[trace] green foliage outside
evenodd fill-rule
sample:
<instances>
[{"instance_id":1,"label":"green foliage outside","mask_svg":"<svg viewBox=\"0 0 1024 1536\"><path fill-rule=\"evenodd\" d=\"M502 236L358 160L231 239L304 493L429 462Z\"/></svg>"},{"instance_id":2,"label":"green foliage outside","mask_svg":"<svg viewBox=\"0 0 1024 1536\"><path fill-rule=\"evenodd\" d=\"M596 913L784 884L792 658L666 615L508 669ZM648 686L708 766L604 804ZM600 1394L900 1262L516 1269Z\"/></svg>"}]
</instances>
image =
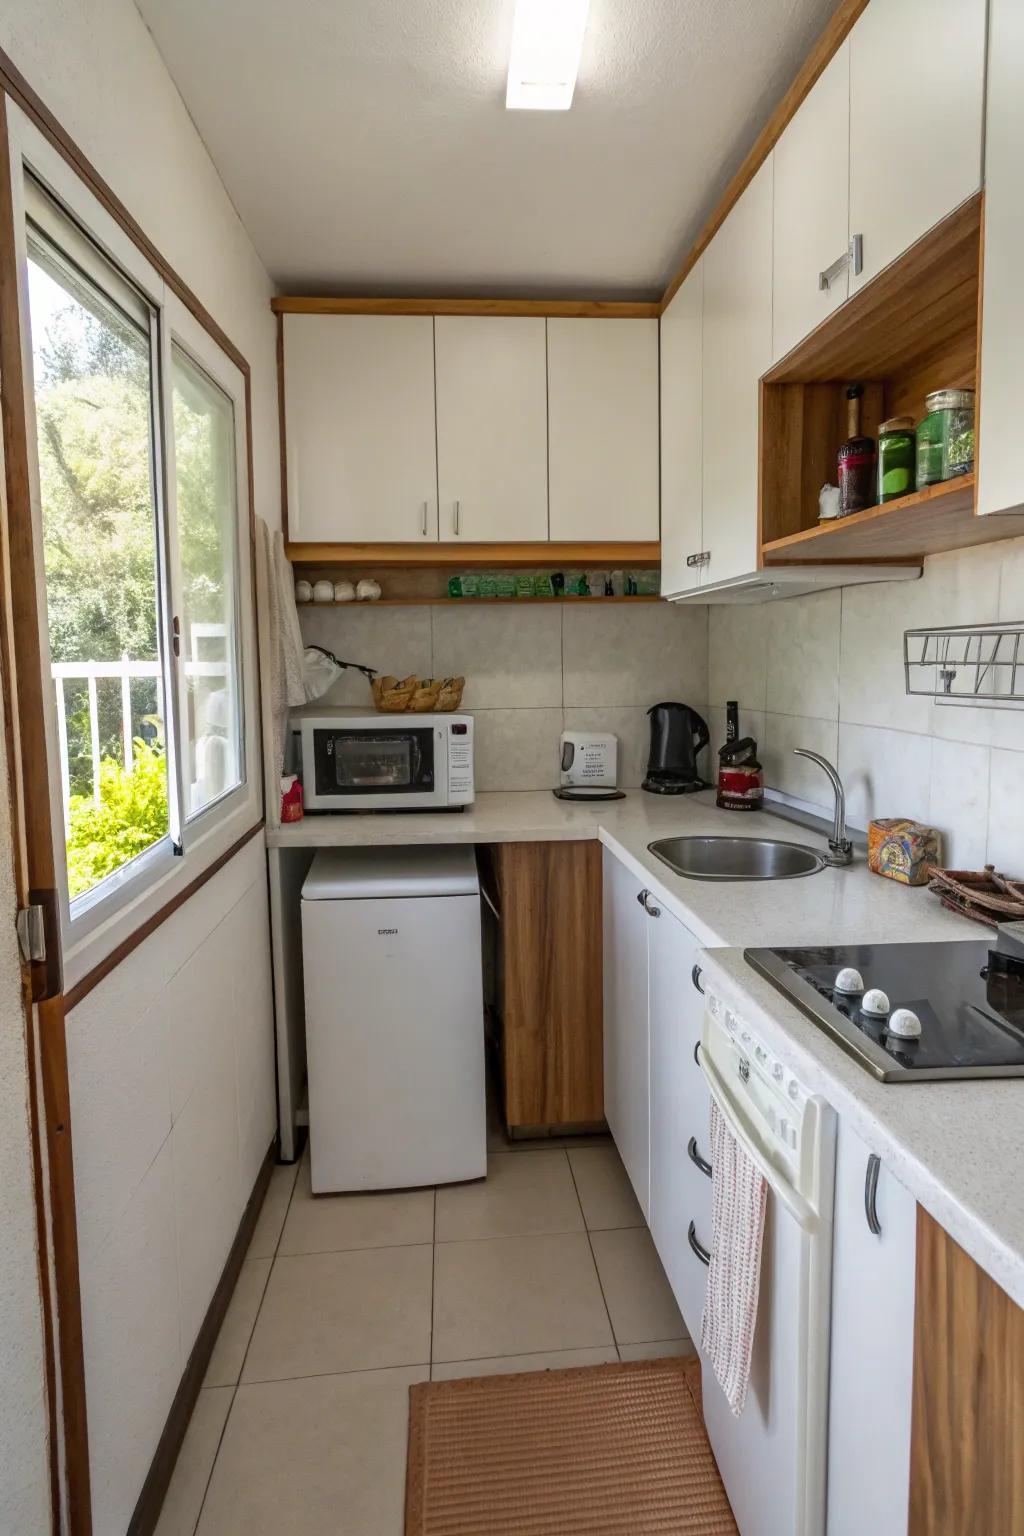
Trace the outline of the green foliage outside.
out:
<instances>
[{"instance_id":1,"label":"green foliage outside","mask_svg":"<svg viewBox=\"0 0 1024 1536\"><path fill-rule=\"evenodd\" d=\"M72 796L67 834L68 891L72 899L88 890L165 835L169 824L165 754L139 739L134 743L134 772L126 773L122 764L108 757L102 761L100 769L100 805L95 804L91 794Z\"/></svg>"}]
</instances>

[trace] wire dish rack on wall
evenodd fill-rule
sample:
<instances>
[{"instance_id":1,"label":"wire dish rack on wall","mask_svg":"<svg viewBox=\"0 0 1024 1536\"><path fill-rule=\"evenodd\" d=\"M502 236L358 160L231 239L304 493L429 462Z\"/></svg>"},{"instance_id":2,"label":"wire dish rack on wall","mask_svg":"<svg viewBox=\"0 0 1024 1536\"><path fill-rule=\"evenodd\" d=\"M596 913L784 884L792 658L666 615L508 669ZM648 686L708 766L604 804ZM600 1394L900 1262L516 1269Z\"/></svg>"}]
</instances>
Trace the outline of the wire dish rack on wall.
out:
<instances>
[{"instance_id":1,"label":"wire dish rack on wall","mask_svg":"<svg viewBox=\"0 0 1024 1536\"><path fill-rule=\"evenodd\" d=\"M1002 623L914 629L904 632L904 668L907 694L930 696L939 704L968 705L1024 709L1024 621Z\"/></svg>"}]
</instances>

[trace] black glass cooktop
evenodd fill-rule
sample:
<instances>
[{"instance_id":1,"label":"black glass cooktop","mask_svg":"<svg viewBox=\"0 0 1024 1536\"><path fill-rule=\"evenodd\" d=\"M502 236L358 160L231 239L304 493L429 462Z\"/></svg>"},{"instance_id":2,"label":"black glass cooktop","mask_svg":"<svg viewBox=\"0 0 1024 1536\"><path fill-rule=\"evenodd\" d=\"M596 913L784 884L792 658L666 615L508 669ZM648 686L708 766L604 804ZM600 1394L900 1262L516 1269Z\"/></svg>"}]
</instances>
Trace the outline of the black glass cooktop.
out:
<instances>
[{"instance_id":1,"label":"black glass cooktop","mask_svg":"<svg viewBox=\"0 0 1024 1536\"><path fill-rule=\"evenodd\" d=\"M899 1081L1024 1075L1024 960L995 950L988 940L950 942L745 950L745 959L864 1066L883 1081ZM920 1032L915 1038L900 1038L888 1028L896 1009L909 1009L919 1022ZM859 972L864 991L838 991L835 982L843 968ZM868 1002L889 1007L873 1014L864 1007ZM884 999L869 998L871 988L885 993Z\"/></svg>"}]
</instances>

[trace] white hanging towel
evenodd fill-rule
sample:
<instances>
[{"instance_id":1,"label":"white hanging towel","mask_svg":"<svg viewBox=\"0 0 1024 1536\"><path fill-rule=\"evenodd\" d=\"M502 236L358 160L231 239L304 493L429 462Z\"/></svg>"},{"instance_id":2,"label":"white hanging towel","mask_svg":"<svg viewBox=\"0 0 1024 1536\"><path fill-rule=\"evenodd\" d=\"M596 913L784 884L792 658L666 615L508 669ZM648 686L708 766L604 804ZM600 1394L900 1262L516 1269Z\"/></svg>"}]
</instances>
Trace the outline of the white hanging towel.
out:
<instances>
[{"instance_id":1,"label":"white hanging towel","mask_svg":"<svg viewBox=\"0 0 1024 1536\"><path fill-rule=\"evenodd\" d=\"M280 823L280 784L290 709L308 702L303 673L303 645L294 598L294 573L285 553L282 533L271 530L262 518L256 517L256 535L257 602L264 702L264 741L268 767L267 822L272 829Z\"/></svg>"},{"instance_id":2,"label":"white hanging towel","mask_svg":"<svg viewBox=\"0 0 1024 1536\"><path fill-rule=\"evenodd\" d=\"M733 1416L741 1416L747 1395L758 1303L767 1193L766 1181L737 1139L712 1098L710 1127L712 1170L712 1212L711 1255L700 1343L727 1398Z\"/></svg>"}]
</instances>

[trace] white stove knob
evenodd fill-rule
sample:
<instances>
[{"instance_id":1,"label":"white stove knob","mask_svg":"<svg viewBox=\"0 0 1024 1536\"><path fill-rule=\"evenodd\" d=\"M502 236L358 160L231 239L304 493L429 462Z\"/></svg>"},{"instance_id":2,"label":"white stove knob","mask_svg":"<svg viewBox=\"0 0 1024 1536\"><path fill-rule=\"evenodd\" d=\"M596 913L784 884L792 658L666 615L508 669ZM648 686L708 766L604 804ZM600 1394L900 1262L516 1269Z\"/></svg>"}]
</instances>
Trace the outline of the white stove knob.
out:
<instances>
[{"instance_id":1,"label":"white stove knob","mask_svg":"<svg viewBox=\"0 0 1024 1536\"><path fill-rule=\"evenodd\" d=\"M871 1016L883 1018L889 1014L890 1008L890 1002L886 993L880 989L872 988L865 992L861 1004L862 1012Z\"/></svg>"},{"instance_id":2,"label":"white stove knob","mask_svg":"<svg viewBox=\"0 0 1024 1536\"><path fill-rule=\"evenodd\" d=\"M857 969L850 967L844 967L839 971L834 984L834 991L850 995L863 993L864 989L864 982L861 974Z\"/></svg>"},{"instance_id":3,"label":"white stove knob","mask_svg":"<svg viewBox=\"0 0 1024 1536\"><path fill-rule=\"evenodd\" d=\"M893 1010L887 1025L888 1033L902 1039L916 1039L922 1034L922 1025L919 1016L910 1009L901 1007Z\"/></svg>"}]
</instances>

